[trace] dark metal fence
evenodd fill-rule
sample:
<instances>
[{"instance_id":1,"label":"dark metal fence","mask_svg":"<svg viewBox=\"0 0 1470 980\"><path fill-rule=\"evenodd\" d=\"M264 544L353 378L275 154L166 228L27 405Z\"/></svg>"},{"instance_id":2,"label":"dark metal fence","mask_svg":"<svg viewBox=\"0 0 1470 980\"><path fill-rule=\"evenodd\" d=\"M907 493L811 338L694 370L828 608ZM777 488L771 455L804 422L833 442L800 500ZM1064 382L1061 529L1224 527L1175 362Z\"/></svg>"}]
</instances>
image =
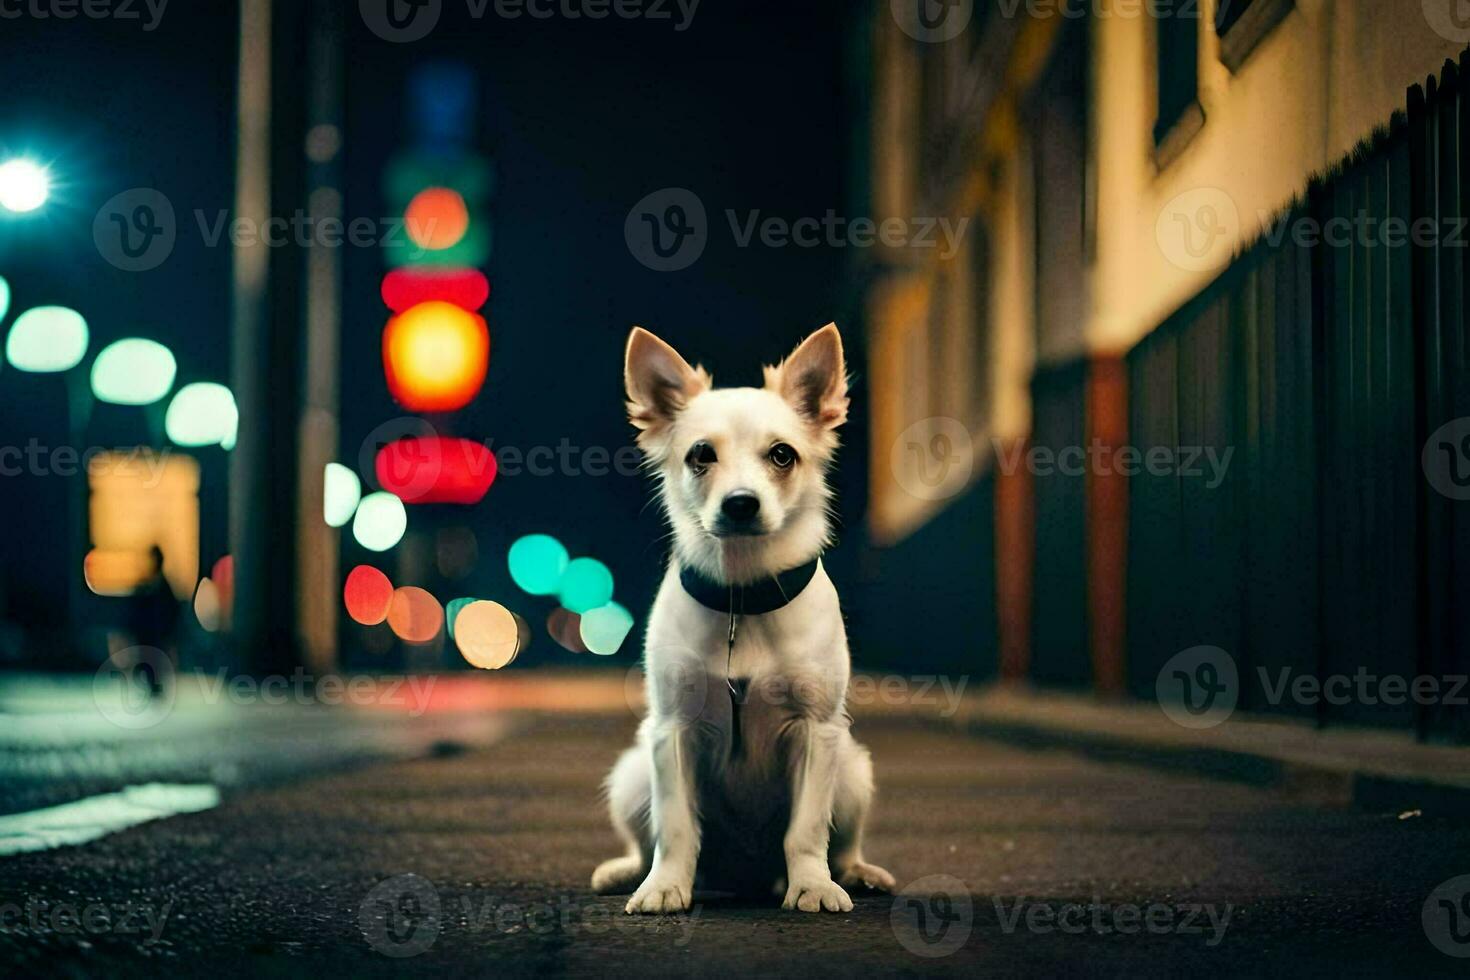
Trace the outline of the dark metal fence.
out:
<instances>
[{"instance_id":1,"label":"dark metal fence","mask_svg":"<svg viewBox=\"0 0 1470 980\"><path fill-rule=\"evenodd\" d=\"M1159 476L1145 471L1130 482L1128 574L1128 679L1135 694L1152 698L1158 670L1174 654L1194 645L1213 644L1230 652L1241 669L1243 708L1308 715L1318 720L1416 727L1425 735L1466 737L1470 712L1449 695L1454 677L1470 671L1470 505L1456 493L1462 479L1470 498L1470 421L1461 433L1453 421L1470 417L1470 384L1466 378L1465 283L1470 247L1465 225L1469 104L1463 60L1409 93L1409 111L1361 147L1339 171L1321 179L1213 284L1129 353L1130 441L1135 447L1195 447L1233 453L1223 483L1182 470ZM1281 677L1438 677L1435 698L1296 698L1270 694Z\"/></svg>"}]
</instances>

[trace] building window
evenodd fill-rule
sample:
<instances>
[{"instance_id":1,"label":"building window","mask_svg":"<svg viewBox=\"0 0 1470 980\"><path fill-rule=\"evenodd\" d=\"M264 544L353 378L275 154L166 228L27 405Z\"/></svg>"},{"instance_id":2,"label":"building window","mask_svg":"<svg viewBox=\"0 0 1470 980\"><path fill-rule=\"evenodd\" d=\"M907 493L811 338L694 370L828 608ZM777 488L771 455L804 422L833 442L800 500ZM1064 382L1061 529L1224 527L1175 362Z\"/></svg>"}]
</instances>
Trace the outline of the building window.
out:
<instances>
[{"instance_id":1,"label":"building window","mask_svg":"<svg viewBox=\"0 0 1470 980\"><path fill-rule=\"evenodd\" d=\"M1283 20L1293 7L1293 0L1218 0L1215 19L1215 28L1220 40L1220 59L1232 72L1237 71L1264 37Z\"/></svg>"},{"instance_id":2,"label":"building window","mask_svg":"<svg viewBox=\"0 0 1470 980\"><path fill-rule=\"evenodd\" d=\"M1199 36L1198 4L1176 9L1172 15L1154 18L1157 29L1156 79L1158 112L1154 135L1158 164L1162 168L1175 158L1203 123L1203 112L1198 101L1198 58Z\"/></svg>"}]
</instances>

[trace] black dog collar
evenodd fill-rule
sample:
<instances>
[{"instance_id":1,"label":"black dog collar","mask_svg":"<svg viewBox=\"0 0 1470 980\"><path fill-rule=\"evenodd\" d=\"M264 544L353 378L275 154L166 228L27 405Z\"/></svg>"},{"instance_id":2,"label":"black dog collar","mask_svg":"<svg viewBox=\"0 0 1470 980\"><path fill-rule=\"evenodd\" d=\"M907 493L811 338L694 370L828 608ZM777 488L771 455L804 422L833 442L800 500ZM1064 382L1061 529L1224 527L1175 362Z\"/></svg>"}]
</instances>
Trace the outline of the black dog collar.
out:
<instances>
[{"instance_id":1,"label":"black dog collar","mask_svg":"<svg viewBox=\"0 0 1470 980\"><path fill-rule=\"evenodd\" d=\"M718 612L742 615L758 615L772 612L789 604L805 589L815 575L820 559L815 557L812 561L764 580L744 586L735 586L711 580L689 566L680 566L680 579L685 591L702 606Z\"/></svg>"}]
</instances>

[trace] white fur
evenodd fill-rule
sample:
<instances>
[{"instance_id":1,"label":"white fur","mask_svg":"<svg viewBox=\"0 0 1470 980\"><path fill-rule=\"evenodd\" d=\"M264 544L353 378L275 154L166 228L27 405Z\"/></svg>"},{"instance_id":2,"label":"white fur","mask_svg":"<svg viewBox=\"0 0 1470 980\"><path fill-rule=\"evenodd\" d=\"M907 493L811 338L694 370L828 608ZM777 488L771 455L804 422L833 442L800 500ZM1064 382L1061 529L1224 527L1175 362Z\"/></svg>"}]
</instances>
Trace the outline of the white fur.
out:
<instances>
[{"instance_id":1,"label":"white fur","mask_svg":"<svg viewBox=\"0 0 1470 980\"><path fill-rule=\"evenodd\" d=\"M613 824L628 846L626 855L604 862L592 876L593 889L603 893L634 890L627 913L671 913L689 909L698 873L703 887L749 886L780 889L785 909L849 911L851 886L892 889L893 876L862 859L861 836L874 785L868 752L851 738L844 700L851 666L836 590L821 565L804 591L781 610L739 617L734 652L728 649L729 616L698 604L680 585L679 568L689 564L716 581L740 585L761 580L816 558L828 543L828 490L824 479L847 403L840 340L831 325L806 341L780 368L768 369L765 388L711 390L709 378L652 335L635 329L628 348L627 379L632 417L660 485L660 496L673 531L674 551L649 618L644 655L649 715L606 781ZM721 535L719 503L735 489L759 497L758 534ZM684 457L701 440L715 447L719 461L698 471ZM794 447L799 461L784 472L769 461L770 446L778 441ZM738 737L726 676L748 680L748 695L739 710Z\"/></svg>"}]
</instances>

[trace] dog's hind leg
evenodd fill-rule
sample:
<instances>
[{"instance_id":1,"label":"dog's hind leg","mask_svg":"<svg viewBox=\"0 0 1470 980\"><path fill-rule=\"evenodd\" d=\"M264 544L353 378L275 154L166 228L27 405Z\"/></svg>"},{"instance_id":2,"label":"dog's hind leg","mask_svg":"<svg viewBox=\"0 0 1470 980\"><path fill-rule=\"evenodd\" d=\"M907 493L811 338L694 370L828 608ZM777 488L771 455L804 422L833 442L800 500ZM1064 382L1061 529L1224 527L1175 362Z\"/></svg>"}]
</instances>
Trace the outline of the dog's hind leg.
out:
<instances>
[{"instance_id":1,"label":"dog's hind leg","mask_svg":"<svg viewBox=\"0 0 1470 980\"><path fill-rule=\"evenodd\" d=\"M650 868L653 846L649 830L651 790L648 749L640 743L624 752L607 778L606 785L611 819L615 830L627 845L627 854L603 862L593 873L591 885L597 894L631 893L646 876Z\"/></svg>"},{"instance_id":2,"label":"dog's hind leg","mask_svg":"<svg viewBox=\"0 0 1470 980\"><path fill-rule=\"evenodd\" d=\"M829 851L831 869L835 880L846 889L865 888L891 892L896 885L893 876L883 868L865 861L862 852L862 839L866 818L875 791L871 759L868 750L853 740L849 734L840 753L839 771L833 810L833 832Z\"/></svg>"}]
</instances>

